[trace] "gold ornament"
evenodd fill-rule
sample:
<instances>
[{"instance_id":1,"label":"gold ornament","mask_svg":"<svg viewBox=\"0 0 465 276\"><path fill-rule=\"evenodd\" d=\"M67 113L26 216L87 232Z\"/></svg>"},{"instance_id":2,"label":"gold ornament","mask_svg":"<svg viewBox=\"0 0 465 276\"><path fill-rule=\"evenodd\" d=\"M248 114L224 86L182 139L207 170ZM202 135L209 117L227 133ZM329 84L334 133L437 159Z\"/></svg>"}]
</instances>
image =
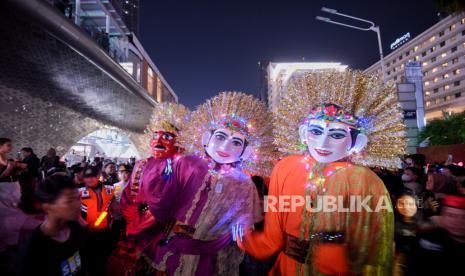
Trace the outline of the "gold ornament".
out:
<instances>
[{"instance_id":1,"label":"gold ornament","mask_svg":"<svg viewBox=\"0 0 465 276\"><path fill-rule=\"evenodd\" d=\"M378 166L389 168L399 168L401 163L399 156L405 154L406 141L405 126L403 122L403 116L398 102L396 89L393 83L383 85L379 77L358 71L347 70L343 72L332 70L324 70L326 71L301 73L293 76L281 100L274 118L275 125L274 134L274 142L280 152L284 154L299 154L305 152L307 147L299 141L298 128L313 107L325 103L332 103L342 106L345 111L369 122L363 131L369 138L368 144L362 152L351 157L351 161L357 164L373 167Z\"/></svg>"},{"instance_id":2,"label":"gold ornament","mask_svg":"<svg viewBox=\"0 0 465 276\"><path fill-rule=\"evenodd\" d=\"M185 129L190 119L190 112L188 108L181 104L173 103L160 103L154 110L149 123L145 130L145 132L149 140L155 131L164 131L172 133L177 136L177 146L183 146L179 142L185 134Z\"/></svg>"},{"instance_id":3,"label":"gold ornament","mask_svg":"<svg viewBox=\"0 0 465 276\"><path fill-rule=\"evenodd\" d=\"M225 118L237 118L247 126L247 130L244 134L248 143L253 149L253 154L249 159L242 162L242 167L249 172L264 175L269 175L272 167L272 160L276 159L276 155L274 151L272 131L272 116L265 104L252 96L239 92L221 92L220 94L208 100L192 112L189 126L186 131L189 134L183 136L183 143L189 153L201 156L205 156L205 151L201 141L203 133L223 127Z\"/></svg>"}]
</instances>

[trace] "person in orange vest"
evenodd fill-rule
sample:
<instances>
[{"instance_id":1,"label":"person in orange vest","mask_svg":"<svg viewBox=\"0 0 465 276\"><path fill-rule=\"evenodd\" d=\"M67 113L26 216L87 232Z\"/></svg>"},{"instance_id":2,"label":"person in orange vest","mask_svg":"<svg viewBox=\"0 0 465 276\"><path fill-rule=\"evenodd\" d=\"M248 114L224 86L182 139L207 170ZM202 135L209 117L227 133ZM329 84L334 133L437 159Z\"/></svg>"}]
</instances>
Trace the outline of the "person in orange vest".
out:
<instances>
[{"instance_id":1,"label":"person in orange vest","mask_svg":"<svg viewBox=\"0 0 465 276\"><path fill-rule=\"evenodd\" d=\"M81 221L85 224L87 229L86 242L89 246L89 275L103 275L106 262L115 245L112 240L112 236L110 231L112 211L112 204L114 201L114 191L113 186L107 185L103 185L99 178L100 173L98 168L90 166L85 169L83 178L84 178L85 187L79 189L81 204Z\"/></svg>"}]
</instances>

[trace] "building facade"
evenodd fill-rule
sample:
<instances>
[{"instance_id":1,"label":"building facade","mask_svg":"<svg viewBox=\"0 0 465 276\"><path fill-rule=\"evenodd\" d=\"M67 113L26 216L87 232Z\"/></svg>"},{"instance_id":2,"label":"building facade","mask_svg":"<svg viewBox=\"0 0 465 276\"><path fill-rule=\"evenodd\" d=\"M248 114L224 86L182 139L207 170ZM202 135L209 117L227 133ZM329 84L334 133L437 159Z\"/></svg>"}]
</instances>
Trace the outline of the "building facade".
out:
<instances>
[{"instance_id":1,"label":"building facade","mask_svg":"<svg viewBox=\"0 0 465 276\"><path fill-rule=\"evenodd\" d=\"M449 16L393 51L385 57L385 62L386 66L385 77L387 81L392 81L396 83L402 83L406 81L405 74L406 65L410 62L420 62L423 76L423 83L424 103L426 115L425 116L426 121L442 117L444 113L453 113L460 112L465 110L465 13L453 16ZM381 67L379 61L365 70L365 72L381 74Z\"/></svg>"},{"instance_id":2,"label":"building facade","mask_svg":"<svg viewBox=\"0 0 465 276\"><path fill-rule=\"evenodd\" d=\"M158 102L178 102L178 98L171 87L165 79L140 42L137 37L139 30L139 10L140 12L139 0L97 0L93 1L75 0L66 2L47 0L47 2L62 13L69 20L79 27L89 36L118 64L142 87L146 90L149 95Z\"/></svg>"}]
</instances>

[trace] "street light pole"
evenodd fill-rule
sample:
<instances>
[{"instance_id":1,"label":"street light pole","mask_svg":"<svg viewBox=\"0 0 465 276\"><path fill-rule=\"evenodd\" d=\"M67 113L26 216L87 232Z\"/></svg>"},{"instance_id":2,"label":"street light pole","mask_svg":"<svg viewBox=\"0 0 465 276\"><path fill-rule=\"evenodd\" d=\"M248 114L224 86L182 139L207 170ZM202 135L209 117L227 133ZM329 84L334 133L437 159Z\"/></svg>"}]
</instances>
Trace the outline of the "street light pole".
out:
<instances>
[{"instance_id":1,"label":"street light pole","mask_svg":"<svg viewBox=\"0 0 465 276\"><path fill-rule=\"evenodd\" d=\"M371 21L353 16L341 13L340 14L337 10L324 7L322 7L321 11L325 12L343 17L349 18L354 20L359 21L370 24L371 26L367 28L360 27L340 22L331 20L330 18L320 16L316 16L316 19L328 23L330 23L346 27L364 31L372 31L376 32L378 41L380 59L382 75L383 82L385 82L386 77L385 72L385 66L381 40L380 27L375 25L375 23Z\"/></svg>"}]
</instances>

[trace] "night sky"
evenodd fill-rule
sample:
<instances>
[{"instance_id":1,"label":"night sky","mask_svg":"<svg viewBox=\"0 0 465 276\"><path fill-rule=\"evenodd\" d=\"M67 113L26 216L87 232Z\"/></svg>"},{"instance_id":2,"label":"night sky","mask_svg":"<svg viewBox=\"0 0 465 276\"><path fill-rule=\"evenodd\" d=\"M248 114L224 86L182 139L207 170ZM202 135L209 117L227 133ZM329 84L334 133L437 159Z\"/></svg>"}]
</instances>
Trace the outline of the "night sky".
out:
<instances>
[{"instance_id":1,"label":"night sky","mask_svg":"<svg viewBox=\"0 0 465 276\"><path fill-rule=\"evenodd\" d=\"M146 50L172 88L179 97L181 103L193 108L220 91L228 90L236 90L258 95L260 87L260 71L258 65L258 61L279 61L283 62L308 61L332 61L346 64L353 68L364 69L368 67L379 59L377 40L374 32L363 32L315 20L316 14L340 20L344 19L319 11L322 6L330 7L344 13L371 20L380 25L385 56L389 53L389 45L398 37L409 31L415 37L438 21L437 11L434 0L415 1L399 0L368 1L266 0L213 0L209 1L193 0L167 0L161 1L141 0L140 39Z\"/></svg>"}]
</instances>

